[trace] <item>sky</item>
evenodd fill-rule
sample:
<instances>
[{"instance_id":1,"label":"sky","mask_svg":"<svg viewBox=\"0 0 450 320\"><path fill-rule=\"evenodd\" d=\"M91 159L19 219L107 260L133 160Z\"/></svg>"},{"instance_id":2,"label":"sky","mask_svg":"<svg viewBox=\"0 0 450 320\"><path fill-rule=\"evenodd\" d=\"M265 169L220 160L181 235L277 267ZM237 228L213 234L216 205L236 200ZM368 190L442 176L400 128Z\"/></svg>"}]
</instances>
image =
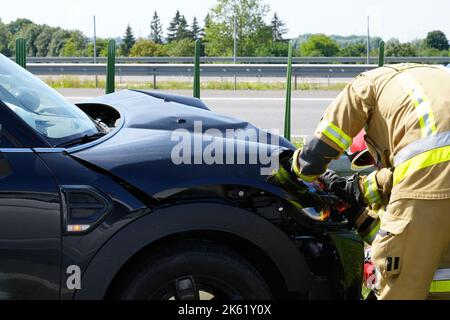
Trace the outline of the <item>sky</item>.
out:
<instances>
[{"instance_id":1,"label":"sky","mask_svg":"<svg viewBox=\"0 0 450 320\"><path fill-rule=\"evenodd\" d=\"M371 35L380 36L386 40L396 38L403 42L425 37L428 32L434 30L442 30L450 39L450 0L307 0L264 0L272 8L268 21L275 11L285 23L289 31L286 37L292 38L305 33L318 33L347 35L354 34L363 35L367 33L367 16L370 16ZM36 23L58 26L69 29L80 29L89 37L93 36L93 15L96 15L97 25L97 37L121 37L129 23L138 37L147 37L151 31L149 26L154 10L158 12L165 31L177 9L191 22L194 16L202 21L210 8L214 6L216 0L70 0L15 0L1 6L0 17L4 23L19 18L27 18Z\"/></svg>"}]
</instances>

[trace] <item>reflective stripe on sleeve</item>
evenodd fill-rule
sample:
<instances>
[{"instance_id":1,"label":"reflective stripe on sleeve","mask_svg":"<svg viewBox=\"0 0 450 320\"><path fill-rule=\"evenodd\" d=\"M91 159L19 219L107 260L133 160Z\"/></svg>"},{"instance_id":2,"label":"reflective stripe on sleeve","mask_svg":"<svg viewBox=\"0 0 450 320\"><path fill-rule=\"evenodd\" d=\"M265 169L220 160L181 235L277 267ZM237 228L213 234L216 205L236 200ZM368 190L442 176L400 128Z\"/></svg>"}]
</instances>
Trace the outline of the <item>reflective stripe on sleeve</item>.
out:
<instances>
[{"instance_id":1,"label":"reflective stripe on sleeve","mask_svg":"<svg viewBox=\"0 0 450 320\"><path fill-rule=\"evenodd\" d=\"M378 218L378 220L374 221L375 225L367 235L363 237L363 241L368 244L372 244L376 237L381 227L381 222Z\"/></svg>"},{"instance_id":2,"label":"reflective stripe on sleeve","mask_svg":"<svg viewBox=\"0 0 450 320\"><path fill-rule=\"evenodd\" d=\"M374 172L369 175L364 183L364 195L370 205L377 204L381 203L381 197L378 191L378 185L376 179L376 173L378 172Z\"/></svg>"},{"instance_id":3,"label":"reflective stripe on sleeve","mask_svg":"<svg viewBox=\"0 0 450 320\"><path fill-rule=\"evenodd\" d=\"M306 182L310 182L311 183L318 179L320 177L318 176L310 176L304 175L300 173L296 173L298 177L302 180Z\"/></svg>"},{"instance_id":4,"label":"reflective stripe on sleeve","mask_svg":"<svg viewBox=\"0 0 450 320\"><path fill-rule=\"evenodd\" d=\"M347 150L350 146L352 142L352 140L350 136L349 136L345 133L339 128L335 125L329 121L324 120L319 124L318 129L318 133L322 133L339 146L343 152L344 151Z\"/></svg>"},{"instance_id":5,"label":"reflective stripe on sleeve","mask_svg":"<svg viewBox=\"0 0 450 320\"><path fill-rule=\"evenodd\" d=\"M300 162L299 164L300 159L301 149L298 149L294 154L293 158L292 162L293 161L292 169L295 174L302 180L308 182L314 182L320 176L314 175L305 175L301 173L302 168L300 166Z\"/></svg>"}]
</instances>

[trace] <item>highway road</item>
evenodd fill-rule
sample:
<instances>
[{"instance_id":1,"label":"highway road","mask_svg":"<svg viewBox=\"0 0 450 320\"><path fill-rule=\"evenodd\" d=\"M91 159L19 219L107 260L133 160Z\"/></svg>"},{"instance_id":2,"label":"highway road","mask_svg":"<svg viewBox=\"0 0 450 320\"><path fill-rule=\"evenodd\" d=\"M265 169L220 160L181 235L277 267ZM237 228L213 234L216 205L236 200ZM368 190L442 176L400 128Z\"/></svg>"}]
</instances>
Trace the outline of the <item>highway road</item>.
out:
<instances>
[{"instance_id":1,"label":"highway road","mask_svg":"<svg viewBox=\"0 0 450 320\"><path fill-rule=\"evenodd\" d=\"M218 91L212 90L202 92L202 99L213 111L245 120L250 122L259 127L278 130L282 133L284 125L285 91ZM339 93L334 91L309 91L301 92L297 91L293 93L292 106L292 135L308 135L313 133L326 108ZM104 91L92 89L61 89L60 92L71 101L75 103L84 101L96 96L102 95ZM181 90L179 91L170 91L170 93L192 96L192 92Z\"/></svg>"}]
</instances>

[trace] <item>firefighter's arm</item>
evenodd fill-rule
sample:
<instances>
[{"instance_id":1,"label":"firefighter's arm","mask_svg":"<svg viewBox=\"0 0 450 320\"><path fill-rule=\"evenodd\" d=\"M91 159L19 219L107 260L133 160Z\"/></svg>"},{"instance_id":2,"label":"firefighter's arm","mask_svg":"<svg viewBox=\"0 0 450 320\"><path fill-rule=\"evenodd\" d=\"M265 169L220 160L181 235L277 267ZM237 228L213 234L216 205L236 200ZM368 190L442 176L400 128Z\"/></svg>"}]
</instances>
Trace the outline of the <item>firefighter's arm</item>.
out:
<instances>
[{"instance_id":1,"label":"firefighter's arm","mask_svg":"<svg viewBox=\"0 0 450 320\"><path fill-rule=\"evenodd\" d=\"M326 111L324 116L316 131L314 136L308 138L303 149L297 152L294 158L294 172L303 180L310 182L316 180L319 176L325 172L329 164L332 160L337 159L350 147L353 138L361 131L368 120L371 111L375 103L375 91L372 83L366 76L361 75L346 87L346 88L332 103Z\"/></svg>"},{"instance_id":2,"label":"firefighter's arm","mask_svg":"<svg viewBox=\"0 0 450 320\"><path fill-rule=\"evenodd\" d=\"M393 174L392 170L386 168L374 172L367 176L361 176L359 182L361 191L364 196L365 201L370 207L376 208L387 205L389 201L393 184Z\"/></svg>"},{"instance_id":3,"label":"firefighter's arm","mask_svg":"<svg viewBox=\"0 0 450 320\"><path fill-rule=\"evenodd\" d=\"M323 175L319 179L326 187L330 191L335 194L342 200L348 204L349 208L343 213L346 217L353 228L354 226L365 242L371 243L379 230L380 224L379 214L389 201L392 186L393 172L387 168L373 173L368 176L360 176L359 174L349 177L341 177L334 172L329 170Z\"/></svg>"},{"instance_id":4,"label":"firefighter's arm","mask_svg":"<svg viewBox=\"0 0 450 320\"><path fill-rule=\"evenodd\" d=\"M365 201L368 205L362 213L358 215L354 222L354 225L358 232L366 243L372 244L373 241L380 228L380 219L389 201L393 184L393 172L389 169L382 169L367 176L362 176L360 179L360 187L364 197Z\"/></svg>"},{"instance_id":5,"label":"firefighter's arm","mask_svg":"<svg viewBox=\"0 0 450 320\"><path fill-rule=\"evenodd\" d=\"M380 218L380 214L383 209L373 210L368 207L366 207L357 217L353 222L349 220L355 228L361 237L366 243L371 244L375 238L380 228L381 222Z\"/></svg>"}]
</instances>

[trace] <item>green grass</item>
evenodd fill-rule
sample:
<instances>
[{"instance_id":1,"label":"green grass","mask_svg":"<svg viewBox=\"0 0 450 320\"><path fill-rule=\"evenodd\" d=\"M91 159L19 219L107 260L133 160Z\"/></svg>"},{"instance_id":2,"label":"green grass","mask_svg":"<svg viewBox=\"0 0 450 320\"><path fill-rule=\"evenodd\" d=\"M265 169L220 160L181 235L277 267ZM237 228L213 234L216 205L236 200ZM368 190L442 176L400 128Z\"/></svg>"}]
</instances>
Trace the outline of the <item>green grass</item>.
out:
<instances>
[{"instance_id":1,"label":"green grass","mask_svg":"<svg viewBox=\"0 0 450 320\"><path fill-rule=\"evenodd\" d=\"M52 87L56 89L67 88L96 88L96 84L94 80L83 80L76 77L64 77L59 79L46 79L45 82ZM238 82L236 89L239 90L286 90L286 85L281 82ZM310 90L320 90L339 91L345 88L346 84L344 83L327 84L309 83L298 83L298 89L303 91ZM156 89L163 90L188 90L192 89L192 83L188 82L170 81L159 81L157 85ZM201 88L204 90L234 90L234 82L209 81L201 83ZM127 83L116 83L116 87L119 89L153 89L153 82ZM98 79L98 88L103 89L105 88L105 79Z\"/></svg>"},{"instance_id":2,"label":"green grass","mask_svg":"<svg viewBox=\"0 0 450 320\"><path fill-rule=\"evenodd\" d=\"M48 84L51 87L55 89L70 88L96 88L96 84L94 80L82 80L76 77L64 77L60 79L45 79L44 82ZM98 83L98 88L100 88L104 89L106 85L106 81L104 80L100 80L99 78Z\"/></svg>"}]
</instances>

